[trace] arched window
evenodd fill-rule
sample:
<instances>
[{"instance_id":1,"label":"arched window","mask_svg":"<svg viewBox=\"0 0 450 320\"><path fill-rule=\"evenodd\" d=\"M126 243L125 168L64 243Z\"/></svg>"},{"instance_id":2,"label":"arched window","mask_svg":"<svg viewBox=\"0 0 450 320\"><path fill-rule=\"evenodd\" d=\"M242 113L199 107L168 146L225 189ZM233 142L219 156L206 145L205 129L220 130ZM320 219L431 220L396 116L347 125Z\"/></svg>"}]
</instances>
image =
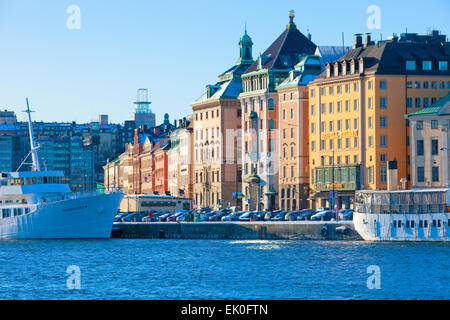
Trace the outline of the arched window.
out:
<instances>
[{"instance_id":1,"label":"arched window","mask_svg":"<svg viewBox=\"0 0 450 320\"><path fill-rule=\"evenodd\" d=\"M285 189L281 189L281 198L284 198L285 196Z\"/></svg>"},{"instance_id":2,"label":"arched window","mask_svg":"<svg viewBox=\"0 0 450 320\"><path fill-rule=\"evenodd\" d=\"M268 109L270 110L274 110L274 103L273 99L269 99L268 104Z\"/></svg>"}]
</instances>

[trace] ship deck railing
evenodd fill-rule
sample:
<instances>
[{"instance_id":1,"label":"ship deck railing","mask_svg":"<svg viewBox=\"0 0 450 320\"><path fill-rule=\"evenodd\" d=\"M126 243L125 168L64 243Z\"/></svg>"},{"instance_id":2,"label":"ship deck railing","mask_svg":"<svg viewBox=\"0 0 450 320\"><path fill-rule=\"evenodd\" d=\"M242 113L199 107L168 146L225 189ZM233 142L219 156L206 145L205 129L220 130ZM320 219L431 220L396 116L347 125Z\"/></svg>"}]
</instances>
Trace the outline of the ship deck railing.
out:
<instances>
[{"instance_id":1,"label":"ship deck railing","mask_svg":"<svg viewBox=\"0 0 450 320\"><path fill-rule=\"evenodd\" d=\"M402 204L381 205L377 204L356 204L355 208L357 212L361 213L376 214L421 214L442 213L446 212L446 204L426 204L422 205Z\"/></svg>"}]
</instances>

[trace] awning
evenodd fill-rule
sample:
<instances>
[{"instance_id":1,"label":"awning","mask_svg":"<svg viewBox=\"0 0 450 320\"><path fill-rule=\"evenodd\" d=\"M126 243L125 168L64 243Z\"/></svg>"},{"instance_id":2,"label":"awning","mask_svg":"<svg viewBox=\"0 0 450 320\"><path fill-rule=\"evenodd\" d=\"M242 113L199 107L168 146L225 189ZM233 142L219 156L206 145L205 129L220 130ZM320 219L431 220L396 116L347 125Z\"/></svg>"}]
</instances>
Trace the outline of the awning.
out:
<instances>
[{"instance_id":1,"label":"awning","mask_svg":"<svg viewBox=\"0 0 450 320\"><path fill-rule=\"evenodd\" d=\"M328 199L330 196L330 191L324 191L316 193L310 197L311 200L318 199ZM337 196L340 197L354 197L355 195L355 191L337 191Z\"/></svg>"}]
</instances>

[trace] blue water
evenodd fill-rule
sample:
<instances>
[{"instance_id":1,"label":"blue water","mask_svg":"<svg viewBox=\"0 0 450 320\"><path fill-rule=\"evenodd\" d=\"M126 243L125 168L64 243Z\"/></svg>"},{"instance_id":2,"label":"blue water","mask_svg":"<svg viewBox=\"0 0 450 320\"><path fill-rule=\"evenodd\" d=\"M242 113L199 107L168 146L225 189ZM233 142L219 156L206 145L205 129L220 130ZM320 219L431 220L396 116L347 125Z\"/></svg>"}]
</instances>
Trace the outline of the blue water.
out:
<instances>
[{"instance_id":1,"label":"blue water","mask_svg":"<svg viewBox=\"0 0 450 320\"><path fill-rule=\"evenodd\" d=\"M232 241L176 240L117 240L95 241L0 241L0 299L190 299L443 299L450 299L449 280L450 244L415 244L347 242ZM381 273L381 290L369 290L367 286L367 268L372 265L380 266ZM80 266L81 290L68 290L67 285L67 268L72 265Z\"/></svg>"}]
</instances>

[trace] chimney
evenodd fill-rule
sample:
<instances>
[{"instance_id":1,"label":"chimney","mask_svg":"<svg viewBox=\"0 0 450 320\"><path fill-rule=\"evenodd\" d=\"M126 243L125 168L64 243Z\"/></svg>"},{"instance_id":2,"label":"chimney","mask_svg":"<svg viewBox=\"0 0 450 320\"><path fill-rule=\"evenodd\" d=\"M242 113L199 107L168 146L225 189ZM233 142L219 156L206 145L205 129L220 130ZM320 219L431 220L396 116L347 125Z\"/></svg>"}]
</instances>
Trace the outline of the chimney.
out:
<instances>
[{"instance_id":1,"label":"chimney","mask_svg":"<svg viewBox=\"0 0 450 320\"><path fill-rule=\"evenodd\" d=\"M374 44L374 43L371 39L371 33L366 33L365 42L365 47L369 46Z\"/></svg>"},{"instance_id":2,"label":"chimney","mask_svg":"<svg viewBox=\"0 0 450 320\"><path fill-rule=\"evenodd\" d=\"M356 49L354 48L359 48L363 46L362 41L362 34L355 34L355 42L353 48Z\"/></svg>"},{"instance_id":3,"label":"chimney","mask_svg":"<svg viewBox=\"0 0 450 320\"><path fill-rule=\"evenodd\" d=\"M398 165L397 160L396 160L388 162L387 182L388 186L387 187L388 191L394 191L398 190L398 182L397 184L398 178Z\"/></svg>"}]
</instances>

